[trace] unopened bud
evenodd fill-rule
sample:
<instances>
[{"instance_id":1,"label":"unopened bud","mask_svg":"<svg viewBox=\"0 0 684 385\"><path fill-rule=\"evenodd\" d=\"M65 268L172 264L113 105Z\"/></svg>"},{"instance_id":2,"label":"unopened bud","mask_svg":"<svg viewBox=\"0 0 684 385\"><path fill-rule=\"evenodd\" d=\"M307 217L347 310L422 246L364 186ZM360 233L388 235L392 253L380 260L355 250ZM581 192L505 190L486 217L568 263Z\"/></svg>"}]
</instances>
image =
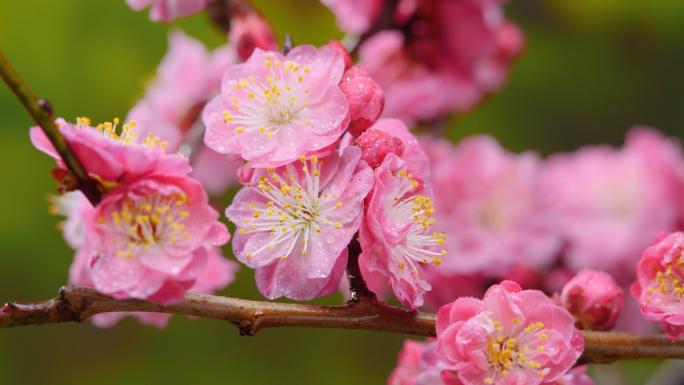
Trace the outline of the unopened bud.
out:
<instances>
[{"instance_id":1,"label":"unopened bud","mask_svg":"<svg viewBox=\"0 0 684 385\"><path fill-rule=\"evenodd\" d=\"M384 94L382 90L367 74L364 68L356 66L351 68L345 72L339 86L349 102L351 121L347 130L353 135L358 135L372 126L380 116L384 107Z\"/></svg>"},{"instance_id":2,"label":"unopened bud","mask_svg":"<svg viewBox=\"0 0 684 385\"><path fill-rule=\"evenodd\" d=\"M621 310L623 292L610 274L589 269L583 269L565 285L559 299L560 305L570 312L575 318L575 326L582 330L595 330L602 331L611 329L614 325Z\"/></svg>"},{"instance_id":3,"label":"unopened bud","mask_svg":"<svg viewBox=\"0 0 684 385\"><path fill-rule=\"evenodd\" d=\"M235 47L240 58L245 61L251 56L255 48L259 48L266 51L278 51L278 44L273 29L269 23L256 12L249 12L237 14L231 19L230 31L228 35L229 42Z\"/></svg>"},{"instance_id":4,"label":"unopened bud","mask_svg":"<svg viewBox=\"0 0 684 385\"><path fill-rule=\"evenodd\" d=\"M402 158L404 151L404 143L398 138L392 136L382 131L376 130L368 130L361 134L352 144L358 147L362 150L362 154L361 159L367 162L370 167L374 169L378 167L389 153L393 153Z\"/></svg>"}]
</instances>

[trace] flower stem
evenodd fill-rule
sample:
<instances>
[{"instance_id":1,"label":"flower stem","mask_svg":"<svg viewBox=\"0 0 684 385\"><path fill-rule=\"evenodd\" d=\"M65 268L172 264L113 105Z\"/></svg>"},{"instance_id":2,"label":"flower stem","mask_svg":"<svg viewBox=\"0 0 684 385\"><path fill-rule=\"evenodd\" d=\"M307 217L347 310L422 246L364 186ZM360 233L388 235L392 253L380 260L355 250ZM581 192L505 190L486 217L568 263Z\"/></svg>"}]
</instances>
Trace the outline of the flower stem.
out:
<instances>
[{"instance_id":1,"label":"flower stem","mask_svg":"<svg viewBox=\"0 0 684 385\"><path fill-rule=\"evenodd\" d=\"M219 319L227 321L236 326L241 335L252 336L262 329L274 327L299 327L373 330L429 337L435 337L436 315L397 308L375 301L350 302L339 306L328 306L254 301L187 292L183 302L167 306L144 300L116 300L97 292L93 287L65 286L60 289L58 298L35 303L23 303L11 302L0 308L0 328L68 322L83 322L93 315L108 312L156 312ZM659 335L640 335L625 333L583 331L585 349L580 362L585 363L607 363L622 360L645 359L684 359L684 340L671 340Z\"/></svg>"},{"instance_id":2,"label":"flower stem","mask_svg":"<svg viewBox=\"0 0 684 385\"><path fill-rule=\"evenodd\" d=\"M45 99L37 99L20 77L3 54L0 51L0 75L12 91L24 106L36 123L40 126L51 142L67 167L78 179L77 188L81 190L94 206L100 201L101 195L94 181L88 176L87 172L79 160L75 155L64 138L59 131L54 122L55 118L53 106Z\"/></svg>"}]
</instances>

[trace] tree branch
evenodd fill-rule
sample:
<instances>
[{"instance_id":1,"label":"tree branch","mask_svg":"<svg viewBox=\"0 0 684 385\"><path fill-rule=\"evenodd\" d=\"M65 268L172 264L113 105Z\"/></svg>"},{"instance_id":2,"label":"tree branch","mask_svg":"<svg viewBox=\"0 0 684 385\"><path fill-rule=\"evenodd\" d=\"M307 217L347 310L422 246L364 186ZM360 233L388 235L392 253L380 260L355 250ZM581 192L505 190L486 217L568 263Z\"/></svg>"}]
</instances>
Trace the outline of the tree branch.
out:
<instances>
[{"instance_id":1,"label":"tree branch","mask_svg":"<svg viewBox=\"0 0 684 385\"><path fill-rule=\"evenodd\" d=\"M4 55L0 51L0 75L4 80L12 91L24 106L36 123L40 126L51 142L61 157L67 167L78 179L76 188L80 189L94 206L101 200L101 195L96 184L89 176L87 172L79 160L75 155L64 138L59 131L54 122L55 118L53 106L45 99L37 99L13 68Z\"/></svg>"},{"instance_id":2,"label":"tree branch","mask_svg":"<svg viewBox=\"0 0 684 385\"><path fill-rule=\"evenodd\" d=\"M93 315L108 312L157 312L225 320L236 326L241 335L252 336L262 329L274 327L300 327L371 330L430 337L435 337L436 314L407 311L375 301L350 302L339 306L326 306L303 304L290 304L247 300L186 292L184 301L175 305L165 306L149 301L139 300L116 300L97 292L93 287L65 286L60 289L58 298L36 303L25 303L11 302L0 308L0 328L68 322L83 322ZM621 360L644 359L684 359L684 340L673 341L659 335L638 335L625 333L584 331L585 349L581 363L607 363Z\"/></svg>"}]
</instances>

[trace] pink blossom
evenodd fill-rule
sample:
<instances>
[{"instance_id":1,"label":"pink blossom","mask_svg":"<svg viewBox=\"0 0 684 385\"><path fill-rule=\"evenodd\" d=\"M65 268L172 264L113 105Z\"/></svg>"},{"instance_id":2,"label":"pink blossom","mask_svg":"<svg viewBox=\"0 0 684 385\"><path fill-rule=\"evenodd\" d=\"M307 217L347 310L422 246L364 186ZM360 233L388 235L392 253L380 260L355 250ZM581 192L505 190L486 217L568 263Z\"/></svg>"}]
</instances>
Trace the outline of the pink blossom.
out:
<instances>
[{"instance_id":1,"label":"pink blossom","mask_svg":"<svg viewBox=\"0 0 684 385\"><path fill-rule=\"evenodd\" d=\"M159 65L154 83L148 88L144 97L128 114L127 121L135 121L137 132L146 133L150 132L167 142L167 151L176 152L180 150L183 143L192 141L198 130L202 130L196 123L205 104L220 88L221 79L227 68L238 60L234 51L229 45L218 48L210 53L201 42L186 35L181 31L174 31L169 36L169 50ZM220 195L231 185L237 182L237 169L241 163L239 157L222 155L201 144L193 155L193 177L199 180L211 195ZM186 155L188 150L184 148Z\"/></svg>"},{"instance_id":2,"label":"pink blossom","mask_svg":"<svg viewBox=\"0 0 684 385\"><path fill-rule=\"evenodd\" d=\"M342 31L360 35L368 31L379 15L384 4L384 0L320 0L323 4L330 8L336 17L338 26Z\"/></svg>"},{"instance_id":3,"label":"pink blossom","mask_svg":"<svg viewBox=\"0 0 684 385\"><path fill-rule=\"evenodd\" d=\"M433 225L434 220L428 216L433 212L431 199L422 195L423 186L413 179L413 175L407 171L407 163L391 152L385 158L383 162L375 171L375 185L367 200L367 214L360 231L360 241L363 252L360 257L360 262L366 266L370 272L377 271L390 278L390 282L397 298L406 306L414 310L423 305L423 293L430 290L431 286L424 280L421 264L426 263L442 264L441 256L448 254L443 246L446 235L442 233L431 233L427 230Z\"/></svg>"},{"instance_id":4,"label":"pink blossom","mask_svg":"<svg viewBox=\"0 0 684 385\"><path fill-rule=\"evenodd\" d=\"M684 248L684 232L676 232L669 234L660 232L654 240L654 245L645 249L640 260L637 264L637 281L631 286L631 294L639 303L641 312L646 319L651 321L660 322L660 328L666 332L666 336L672 339L676 339L684 335L684 313L682 309L682 299L684 276L684 259L682 255Z\"/></svg>"},{"instance_id":5,"label":"pink blossom","mask_svg":"<svg viewBox=\"0 0 684 385\"><path fill-rule=\"evenodd\" d=\"M278 51L278 45L273 28L261 15L254 11L248 12L236 12L230 22L230 30L228 36L228 40L230 44L236 47L238 55L242 61L247 61L257 47L265 51Z\"/></svg>"},{"instance_id":6,"label":"pink blossom","mask_svg":"<svg viewBox=\"0 0 684 385\"><path fill-rule=\"evenodd\" d=\"M77 250L84 246L86 242L84 219L92 214L93 206L81 191L76 190L59 196L51 196L50 200L52 204L50 207L50 214L66 216L65 220L58 225L66 242L72 249Z\"/></svg>"},{"instance_id":7,"label":"pink blossom","mask_svg":"<svg viewBox=\"0 0 684 385\"><path fill-rule=\"evenodd\" d=\"M585 267L604 270L625 281L631 281L634 274L634 265L638 259L638 251L650 245L650 236L663 229L670 231L675 229L678 195L682 188L681 181L676 178L676 172L684 161L678 143L649 128L637 127L627 132L625 144L621 150L605 146L589 146L570 154L555 154L547 160L542 173L543 200L551 215L555 229L565 238L567 245L565 250L566 264L575 271Z\"/></svg>"},{"instance_id":8,"label":"pink blossom","mask_svg":"<svg viewBox=\"0 0 684 385\"><path fill-rule=\"evenodd\" d=\"M379 130L369 130L361 134L351 145L359 147L362 151L362 158L371 168L375 169L380 166L387 155L391 153L401 158L404 152L404 144L402 140Z\"/></svg>"},{"instance_id":9,"label":"pink blossom","mask_svg":"<svg viewBox=\"0 0 684 385\"><path fill-rule=\"evenodd\" d=\"M510 281L505 281L498 285L491 286L482 300L471 298L461 298L441 308L438 314L436 327L438 340L436 354L450 371L458 371L458 377L465 385L496 384L536 384L552 382L562 377L574 364L584 350L583 336L573 325L573 317L564 309L555 305L542 292L534 290L522 291L519 285Z\"/></svg>"},{"instance_id":10,"label":"pink blossom","mask_svg":"<svg viewBox=\"0 0 684 385\"><path fill-rule=\"evenodd\" d=\"M487 95L500 89L507 80L512 62L522 50L525 42L518 27L504 19L500 1L437 0L413 2L413 6L400 8L395 21L402 30L384 30L375 34L360 46L359 54L361 63L368 65L367 72L384 89L386 101L384 115L403 119L408 122L432 120L451 112L463 113L471 109Z\"/></svg>"},{"instance_id":11,"label":"pink blossom","mask_svg":"<svg viewBox=\"0 0 684 385\"><path fill-rule=\"evenodd\" d=\"M433 339L428 339L427 343L420 342L412 340L404 340L403 348L399 353L397 366L393 371L387 381L387 385L442 385L443 383L440 377L440 373L444 368L444 366L434 352L437 344ZM451 385L461 385L460 381Z\"/></svg>"},{"instance_id":12,"label":"pink blossom","mask_svg":"<svg viewBox=\"0 0 684 385\"><path fill-rule=\"evenodd\" d=\"M129 7L136 11L139 11L145 8L150 7L149 19L156 22L160 21L170 23L176 19L181 18L200 12L205 9L207 5L215 0L125 0Z\"/></svg>"},{"instance_id":13,"label":"pink blossom","mask_svg":"<svg viewBox=\"0 0 684 385\"><path fill-rule=\"evenodd\" d=\"M572 369L565 375L556 381L556 385L595 385L594 381L586 374L587 365L583 366L578 366Z\"/></svg>"},{"instance_id":14,"label":"pink blossom","mask_svg":"<svg viewBox=\"0 0 684 385\"><path fill-rule=\"evenodd\" d=\"M185 176L177 175L159 175L149 177L117 188L109 192L96 208L91 218L86 218L86 232L89 245L98 255L91 260L92 279L96 290L119 299L134 298L151 300L165 304L171 304L182 300L184 292L190 288L205 269L210 248L224 244L231 238L224 224L217 222L219 214L208 205L208 197L198 182Z\"/></svg>"},{"instance_id":15,"label":"pink blossom","mask_svg":"<svg viewBox=\"0 0 684 385\"><path fill-rule=\"evenodd\" d=\"M255 268L257 285L263 295L271 299L285 296L291 299L303 301L330 294L338 288L345 269L348 255L347 245L359 228L363 214L363 201L372 186L372 171L365 163L360 161L361 151L354 146L346 148L341 155L336 151L322 160L313 155L308 161L302 155L301 162L255 172L254 181L238 192L231 205L226 210L226 216L239 228L232 245L237 259L251 268Z\"/></svg>"},{"instance_id":16,"label":"pink blossom","mask_svg":"<svg viewBox=\"0 0 684 385\"><path fill-rule=\"evenodd\" d=\"M345 66L345 71L349 70L353 65L353 62L351 57L347 49L338 41L334 40L330 40L330 42L326 46L335 50L341 54L344 60Z\"/></svg>"},{"instance_id":17,"label":"pink blossom","mask_svg":"<svg viewBox=\"0 0 684 385\"><path fill-rule=\"evenodd\" d=\"M319 50L309 44L293 48L286 57L276 52L267 52L257 49L246 63L232 66L223 78L222 93L210 102L204 110L203 119L206 126L205 143L219 153L238 154L251 163L251 167L277 167L294 161L303 155L309 158L313 155L324 157L333 151L349 122L349 108L346 98L338 86L344 70L344 60L336 50L324 47Z\"/></svg>"},{"instance_id":18,"label":"pink blossom","mask_svg":"<svg viewBox=\"0 0 684 385\"><path fill-rule=\"evenodd\" d=\"M550 230L551 223L547 215L541 210L538 180L541 163L538 154L531 152L516 155L505 150L491 136L479 135L465 138L456 147L446 140L424 138L420 141L430 156L433 185L435 193L435 216L437 228L451 234L445 244L452 253L442 268L452 273L465 274L479 273L491 277L498 277L509 272L516 266L531 269L542 269L553 261L561 246L560 237Z\"/></svg>"},{"instance_id":19,"label":"pink blossom","mask_svg":"<svg viewBox=\"0 0 684 385\"><path fill-rule=\"evenodd\" d=\"M355 66L347 70L344 74L340 84L340 88L347 98L349 104L351 120L348 129L353 135L357 135L363 132L373 125L378 120L383 110L385 101L383 91L367 74L363 67Z\"/></svg>"},{"instance_id":20,"label":"pink blossom","mask_svg":"<svg viewBox=\"0 0 684 385\"><path fill-rule=\"evenodd\" d=\"M113 184L122 183L130 183L152 174L187 174L191 169L186 158L167 154L160 148L165 145L157 146L157 139L146 138L142 144L138 144L136 135L132 127L126 124L120 134L116 133L117 118L113 123L105 123L93 128L89 126L90 120L80 117L78 125L74 125L59 118L57 122L58 128L74 153L83 164L90 175L106 183L108 188ZM61 168L66 169L62 159L40 127L32 127L29 132L32 144L39 150L53 157Z\"/></svg>"},{"instance_id":21,"label":"pink blossom","mask_svg":"<svg viewBox=\"0 0 684 385\"><path fill-rule=\"evenodd\" d=\"M609 274L589 269L583 269L569 282L564 287L559 298L560 305L570 312L575 318L575 326L582 330L597 330L602 331L612 329L621 311L623 291Z\"/></svg>"}]
</instances>

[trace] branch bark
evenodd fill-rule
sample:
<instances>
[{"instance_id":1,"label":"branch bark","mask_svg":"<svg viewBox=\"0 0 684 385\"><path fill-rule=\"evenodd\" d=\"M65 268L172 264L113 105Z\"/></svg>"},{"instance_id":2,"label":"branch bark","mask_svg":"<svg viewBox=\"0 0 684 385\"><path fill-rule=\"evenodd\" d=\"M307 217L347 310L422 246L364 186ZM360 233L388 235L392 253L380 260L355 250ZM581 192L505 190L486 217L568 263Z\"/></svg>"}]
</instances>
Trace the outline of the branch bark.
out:
<instances>
[{"instance_id":1,"label":"branch bark","mask_svg":"<svg viewBox=\"0 0 684 385\"><path fill-rule=\"evenodd\" d=\"M0 75L12 91L24 106L34 120L43 130L68 168L78 179L76 188L80 189L94 206L101 200L101 195L94 180L90 178L87 172L79 160L73 152L55 124L55 116L53 106L45 99L37 99L28 87L18 75L4 55L0 51Z\"/></svg>"},{"instance_id":2,"label":"branch bark","mask_svg":"<svg viewBox=\"0 0 684 385\"><path fill-rule=\"evenodd\" d=\"M157 312L217 319L227 321L236 326L241 335L252 336L262 329L277 327L298 327L373 330L428 337L435 337L436 315L396 308L374 300L370 301L351 302L338 306L326 306L303 304L290 304L247 300L186 292L184 302L168 306L142 300L116 300L97 292L93 287L65 286L60 289L58 298L36 303L25 303L11 302L0 308L0 328L70 322L82 322L96 314L110 312ZM625 333L584 331L585 349L581 363L606 363L622 360L645 359L684 359L684 340L671 340L659 335L638 335Z\"/></svg>"}]
</instances>

